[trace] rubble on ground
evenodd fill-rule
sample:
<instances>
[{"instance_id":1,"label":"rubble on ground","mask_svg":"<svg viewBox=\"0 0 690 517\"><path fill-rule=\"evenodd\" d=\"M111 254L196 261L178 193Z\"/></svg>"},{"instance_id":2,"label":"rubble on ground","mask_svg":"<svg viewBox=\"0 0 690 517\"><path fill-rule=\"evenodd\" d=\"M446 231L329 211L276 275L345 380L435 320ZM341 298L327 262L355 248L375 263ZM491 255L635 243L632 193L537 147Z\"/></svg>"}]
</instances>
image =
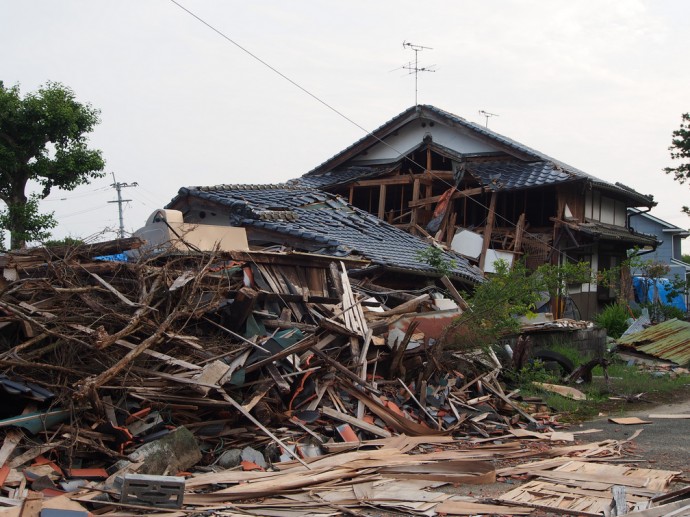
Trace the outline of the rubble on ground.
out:
<instances>
[{"instance_id":1,"label":"rubble on ground","mask_svg":"<svg viewBox=\"0 0 690 517\"><path fill-rule=\"evenodd\" d=\"M426 286L416 292L393 290L367 279L351 280L347 270L361 268L362 260L303 253L255 251L145 255L130 263L95 259L141 245L136 238L89 246L19 251L0 256L4 276L0 282L0 506L18 515L56 511L110 515L159 512L171 515L211 512L221 515L362 515L369 507L423 515L485 513L526 514L539 505L521 495L491 502L452 496L436 489L443 484L488 483L515 471L497 472L495 462L539 457L560 458L560 462L538 467L538 476L562 484L563 457L585 462L620 455L626 443L613 441L574 445L574 438L544 406L522 404L498 382L501 366L495 354L444 353L438 343L445 325L462 312L463 298L450 288L452 300L440 297L440 290ZM669 485L639 486L629 508L638 508ZM648 478L673 479L665 473L649 473Z\"/></svg>"}]
</instances>

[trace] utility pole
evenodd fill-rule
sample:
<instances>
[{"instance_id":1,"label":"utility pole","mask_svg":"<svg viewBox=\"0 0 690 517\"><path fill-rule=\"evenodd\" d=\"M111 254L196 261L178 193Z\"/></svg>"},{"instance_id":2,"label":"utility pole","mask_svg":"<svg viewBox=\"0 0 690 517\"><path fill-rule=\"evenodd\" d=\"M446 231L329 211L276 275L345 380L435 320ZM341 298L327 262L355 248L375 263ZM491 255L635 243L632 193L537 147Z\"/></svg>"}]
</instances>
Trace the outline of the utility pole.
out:
<instances>
[{"instance_id":1,"label":"utility pole","mask_svg":"<svg viewBox=\"0 0 690 517\"><path fill-rule=\"evenodd\" d=\"M129 183L125 183L117 182L115 176L114 172L112 172L113 182L110 186L116 190L117 194L117 200L108 201L108 203L118 203L119 221L119 231L118 238L124 238L123 204L123 203L128 202L133 200L129 199L122 199L122 195L121 192L123 188L135 187L139 186L137 182Z\"/></svg>"},{"instance_id":2,"label":"utility pole","mask_svg":"<svg viewBox=\"0 0 690 517\"><path fill-rule=\"evenodd\" d=\"M423 50L433 50L432 48L414 44L403 41L403 48L409 48L415 52L415 58L414 67L411 62L401 67L402 68L408 70L410 74L414 73L415 77L415 106L418 106L418 76L419 72L437 72L432 68L436 65L432 65L428 67L418 67L418 53Z\"/></svg>"}]
</instances>

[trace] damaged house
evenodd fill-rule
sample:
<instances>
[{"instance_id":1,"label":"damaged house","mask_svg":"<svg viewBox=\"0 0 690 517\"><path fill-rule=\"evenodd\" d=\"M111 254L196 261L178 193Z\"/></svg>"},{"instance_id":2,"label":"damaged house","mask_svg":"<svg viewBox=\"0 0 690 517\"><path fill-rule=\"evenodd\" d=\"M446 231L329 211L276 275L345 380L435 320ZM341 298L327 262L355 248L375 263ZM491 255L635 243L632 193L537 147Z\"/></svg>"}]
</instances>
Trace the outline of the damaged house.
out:
<instances>
[{"instance_id":1,"label":"damaged house","mask_svg":"<svg viewBox=\"0 0 690 517\"><path fill-rule=\"evenodd\" d=\"M292 183L342 195L352 205L412 234L434 237L465 256L488 273L497 257L509 260L524 256L528 267L534 268L543 263L559 264L567 260L588 262L594 272L618 266L632 247L655 246L656 238L631 231L627 216L627 208L655 206L653 199L618 183L608 183L481 126L430 105L411 107ZM593 284L582 284L569 290L583 318L591 318L615 296L612 290Z\"/></svg>"},{"instance_id":2,"label":"damaged house","mask_svg":"<svg viewBox=\"0 0 690 517\"><path fill-rule=\"evenodd\" d=\"M379 284L393 289L417 289L430 279L442 277L442 273L424 257L430 246L421 239L383 221L364 210L351 206L342 198L334 194L300 186L274 185L221 185L217 186L181 188L178 194L159 215L159 220L167 216L183 218L185 223L206 228L225 228L219 233L224 234L232 227L246 229L246 238L243 245L255 250L303 252L337 258L358 259L361 265L348 271L351 277L365 277L372 281L372 288ZM483 280L482 272L468 260L454 253L439 251L439 257L447 266L448 277L460 288L467 289ZM167 226L167 220L158 222Z\"/></svg>"}]
</instances>

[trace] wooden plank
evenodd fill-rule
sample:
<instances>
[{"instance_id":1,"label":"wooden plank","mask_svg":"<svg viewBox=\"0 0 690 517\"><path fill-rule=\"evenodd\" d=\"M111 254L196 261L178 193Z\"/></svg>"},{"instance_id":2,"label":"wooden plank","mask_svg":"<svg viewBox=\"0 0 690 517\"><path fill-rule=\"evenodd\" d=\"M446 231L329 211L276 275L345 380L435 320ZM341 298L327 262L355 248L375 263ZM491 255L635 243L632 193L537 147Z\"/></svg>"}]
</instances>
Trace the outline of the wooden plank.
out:
<instances>
[{"instance_id":1,"label":"wooden plank","mask_svg":"<svg viewBox=\"0 0 690 517\"><path fill-rule=\"evenodd\" d=\"M555 393L564 397L569 398L575 400L587 400L586 395L582 392L572 387L553 384L534 381L533 380L533 384L549 392Z\"/></svg>"},{"instance_id":2,"label":"wooden plank","mask_svg":"<svg viewBox=\"0 0 690 517\"><path fill-rule=\"evenodd\" d=\"M469 305L467 303L457 290L448 277L444 275L440 279L448 291L451 297L458 305L463 312L469 309Z\"/></svg>"},{"instance_id":3,"label":"wooden plank","mask_svg":"<svg viewBox=\"0 0 690 517\"><path fill-rule=\"evenodd\" d=\"M20 512L20 517L39 517L43 503L43 493L30 491L28 496L25 499Z\"/></svg>"},{"instance_id":4,"label":"wooden plank","mask_svg":"<svg viewBox=\"0 0 690 517\"><path fill-rule=\"evenodd\" d=\"M61 446L65 444L64 440L60 441L54 442L31 448L22 454L12 459L8 464L10 468L16 468L44 453Z\"/></svg>"},{"instance_id":5,"label":"wooden plank","mask_svg":"<svg viewBox=\"0 0 690 517\"><path fill-rule=\"evenodd\" d=\"M637 417L612 417L607 420L613 423L621 425L631 425L650 424L654 422L647 420L643 420Z\"/></svg>"},{"instance_id":6,"label":"wooden plank","mask_svg":"<svg viewBox=\"0 0 690 517\"><path fill-rule=\"evenodd\" d=\"M286 394L290 392L291 390L290 384L284 379L274 364L266 364L265 369L266 371L275 383L281 393Z\"/></svg>"},{"instance_id":7,"label":"wooden plank","mask_svg":"<svg viewBox=\"0 0 690 517\"><path fill-rule=\"evenodd\" d=\"M88 273L94 278L104 287L113 294L121 301L127 305L131 307L139 307L140 304L133 302L127 298L119 291L97 274L92 272Z\"/></svg>"},{"instance_id":8,"label":"wooden plank","mask_svg":"<svg viewBox=\"0 0 690 517\"><path fill-rule=\"evenodd\" d=\"M390 432L384 429L347 414L328 407L321 408L321 413L326 416L336 419L354 426L381 437L388 438L392 436Z\"/></svg>"},{"instance_id":9,"label":"wooden plank","mask_svg":"<svg viewBox=\"0 0 690 517\"><path fill-rule=\"evenodd\" d=\"M466 501L460 501L451 499L443 502L436 506L435 512L440 515L495 515L528 515L533 513L534 509L530 507L511 505L488 504Z\"/></svg>"},{"instance_id":10,"label":"wooden plank","mask_svg":"<svg viewBox=\"0 0 690 517\"><path fill-rule=\"evenodd\" d=\"M7 431L2 447L0 449L0 467L3 467L6 461L16 448L20 442L23 435L19 430L15 429L11 429Z\"/></svg>"},{"instance_id":11,"label":"wooden plank","mask_svg":"<svg viewBox=\"0 0 690 517\"><path fill-rule=\"evenodd\" d=\"M276 361L280 360L293 354L299 353L310 348L317 343L315 335L310 335L305 338L282 350L247 367L245 370L248 373L252 372L266 365L274 363Z\"/></svg>"}]
</instances>

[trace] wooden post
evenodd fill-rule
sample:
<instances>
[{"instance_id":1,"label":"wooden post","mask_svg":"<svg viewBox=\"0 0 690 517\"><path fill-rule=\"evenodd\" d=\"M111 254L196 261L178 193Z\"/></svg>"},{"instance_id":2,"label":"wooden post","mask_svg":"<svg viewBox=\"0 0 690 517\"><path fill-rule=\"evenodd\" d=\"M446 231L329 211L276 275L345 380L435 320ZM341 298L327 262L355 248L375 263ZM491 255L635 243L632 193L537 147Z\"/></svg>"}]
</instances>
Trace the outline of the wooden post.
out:
<instances>
[{"instance_id":1,"label":"wooden post","mask_svg":"<svg viewBox=\"0 0 690 517\"><path fill-rule=\"evenodd\" d=\"M352 184L349 189L349 204L352 204L353 202L354 187Z\"/></svg>"},{"instance_id":2,"label":"wooden post","mask_svg":"<svg viewBox=\"0 0 690 517\"><path fill-rule=\"evenodd\" d=\"M450 247L455 234L455 228L457 216L457 213L454 206L454 204L451 200L451 205L448 209L450 213L450 217L449 222L447 228L447 233L446 244Z\"/></svg>"},{"instance_id":3,"label":"wooden post","mask_svg":"<svg viewBox=\"0 0 690 517\"><path fill-rule=\"evenodd\" d=\"M419 200L420 190L420 183L419 178L415 178L413 185L412 200L414 202ZM414 207L412 210L410 225L410 228L414 228L417 223L418 213L418 207Z\"/></svg>"},{"instance_id":4,"label":"wooden post","mask_svg":"<svg viewBox=\"0 0 690 517\"><path fill-rule=\"evenodd\" d=\"M380 188L379 196L378 213L378 218L384 221L385 215L386 193L386 185L381 183Z\"/></svg>"},{"instance_id":5,"label":"wooden post","mask_svg":"<svg viewBox=\"0 0 690 517\"><path fill-rule=\"evenodd\" d=\"M496 192L492 192L489 207L489 211L487 217L487 222L484 231L484 237L479 267L483 272L485 267L486 254L490 244L495 217L495 210L497 194Z\"/></svg>"},{"instance_id":6,"label":"wooden post","mask_svg":"<svg viewBox=\"0 0 690 517\"><path fill-rule=\"evenodd\" d=\"M524 232L525 226L525 213L523 212L519 217L515 232L515 237L513 249L514 253L520 253L521 251Z\"/></svg>"},{"instance_id":7,"label":"wooden post","mask_svg":"<svg viewBox=\"0 0 690 517\"><path fill-rule=\"evenodd\" d=\"M242 327L249 316L252 314L258 293L253 289L246 287L242 287L235 296L235 300L230 306L229 322L228 327L234 331L239 331Z\"/></svg>"}]
</instances>

